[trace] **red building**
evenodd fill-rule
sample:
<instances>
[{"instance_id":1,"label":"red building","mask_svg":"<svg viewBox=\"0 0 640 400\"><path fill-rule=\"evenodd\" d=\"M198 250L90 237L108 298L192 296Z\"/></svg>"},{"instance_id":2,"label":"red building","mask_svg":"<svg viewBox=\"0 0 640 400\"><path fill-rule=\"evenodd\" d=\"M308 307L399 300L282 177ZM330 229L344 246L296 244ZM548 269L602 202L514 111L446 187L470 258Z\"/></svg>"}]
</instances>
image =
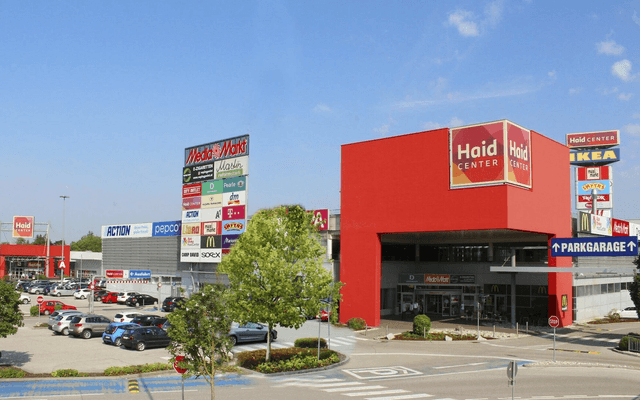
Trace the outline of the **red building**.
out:
<instances>
[{"instance_id":1,"label":"red building","mask_svg":"<svg viewBox=\"0 0 640 400\"><path fill-rule=\"evenodd\" d=\"M9 276L12 278L31 277L33 275L44 275L49 278L60 277L59 263L62 260L61 255L62 251L61 246L49 246L48 255L47 256L47 245L16 245L4 244L0 246L0 277L5 276ZM64 274L69 277L70 271L70 246L65 244L64 249L65 270Z\"/></svg>"},{"instance_id":2,"label":"red building","mask_svg":"<svg viewBox=\"0 0 640 400\"><path fill-rule=\"evenodd\" d=\"M358 316L372 326L379 326L382 315L401 314L414 305L429 314L467 316L478 307L487 314L517 322L557 315L563 326L572 324L572 274L567 272L553 273L553 267L571 267L571 259L567 257L550 258L549 243L553 237L568 237L572 236L569 148L535 132L524 129L508 121L499 121L478 126L436 130L343 145L341 151L341 239L340 280L344 283L340 314L341 323ZM491 273L491 267L502 265L547 267L550 273Z\"/></svg>"}]
</instances>

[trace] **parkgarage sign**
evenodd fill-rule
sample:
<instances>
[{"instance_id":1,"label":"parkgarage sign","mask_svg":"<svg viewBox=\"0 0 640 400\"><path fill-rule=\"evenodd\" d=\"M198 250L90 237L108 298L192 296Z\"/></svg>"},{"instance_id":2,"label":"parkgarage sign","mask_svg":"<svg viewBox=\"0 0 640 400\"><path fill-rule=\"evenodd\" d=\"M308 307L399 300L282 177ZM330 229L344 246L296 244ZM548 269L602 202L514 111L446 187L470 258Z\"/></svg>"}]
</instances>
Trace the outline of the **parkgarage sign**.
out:
<instances>
[{"instance_id":1,"label":"parkgarage sign","mask_svg":"<svg viewBox=\"0 0 640 400\"><path fill-rule=\"evenodd\" d=\"M551 240L551 257L574 256L638 256L638 237L631 236L629 237L610 237L588 238L560 238Z\"/></svg>"}]
</instances>

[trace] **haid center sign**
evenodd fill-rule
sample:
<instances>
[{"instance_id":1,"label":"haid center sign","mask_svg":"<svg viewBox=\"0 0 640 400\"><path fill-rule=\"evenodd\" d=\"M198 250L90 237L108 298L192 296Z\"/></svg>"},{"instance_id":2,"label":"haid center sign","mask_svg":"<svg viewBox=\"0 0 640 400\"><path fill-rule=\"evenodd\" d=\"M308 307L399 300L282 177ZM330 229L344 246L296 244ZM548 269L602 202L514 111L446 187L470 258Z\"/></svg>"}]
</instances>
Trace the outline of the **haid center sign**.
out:
<instances>
[{"instance_id":1,"label":"haid center sign","mask_svg":"<svg viewBox=\"0 0 640 400\"><path fill-rule=\"evenodd\" d=\"M530 131L507 120L492 122L450 129L449 139L450 151L450 184L451 188L482 186L502 184L510 184L527 188L531 188L531 170L532 164L531 135Z\"/></svg>"}]
</instances>

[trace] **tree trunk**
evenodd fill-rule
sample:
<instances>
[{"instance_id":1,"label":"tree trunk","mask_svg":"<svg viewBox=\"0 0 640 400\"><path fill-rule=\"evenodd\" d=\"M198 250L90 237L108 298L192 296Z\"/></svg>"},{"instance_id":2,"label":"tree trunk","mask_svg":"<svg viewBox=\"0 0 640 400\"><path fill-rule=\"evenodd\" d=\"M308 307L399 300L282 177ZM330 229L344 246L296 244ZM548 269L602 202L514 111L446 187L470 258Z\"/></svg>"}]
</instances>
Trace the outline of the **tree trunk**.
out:
<instances>
[{"instance_id":1,"label":"tree trunk","mask_svg":"<svg viewBox=\"0 0 640 400\"><path fill-rule=\"evenodd\" d=\"M271 323L268 324L267 341L267 345L266 358L266 362L268 362L270 361L271 351L271 327L272 327Z\"/></svg>"}]
</instances>

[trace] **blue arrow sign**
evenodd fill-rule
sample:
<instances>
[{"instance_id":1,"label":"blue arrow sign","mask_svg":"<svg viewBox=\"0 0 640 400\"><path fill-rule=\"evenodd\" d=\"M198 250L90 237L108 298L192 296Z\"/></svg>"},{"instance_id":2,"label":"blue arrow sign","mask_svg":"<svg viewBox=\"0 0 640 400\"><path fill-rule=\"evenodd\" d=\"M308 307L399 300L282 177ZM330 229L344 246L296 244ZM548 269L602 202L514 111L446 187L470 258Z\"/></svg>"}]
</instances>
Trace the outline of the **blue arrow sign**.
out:
<instances>
[{"instance_id":1,"label":"blue arrow sign","mask_svg":"<svg viewBox=\"0 0 640 400\"><path fill-rule=\"evenodd\" d=\"M574 238L560 238L551 240L551 257L574 256L638 256L638 236L619 236L617 237L606 237Z\"/></svg>"}]
</instances>

